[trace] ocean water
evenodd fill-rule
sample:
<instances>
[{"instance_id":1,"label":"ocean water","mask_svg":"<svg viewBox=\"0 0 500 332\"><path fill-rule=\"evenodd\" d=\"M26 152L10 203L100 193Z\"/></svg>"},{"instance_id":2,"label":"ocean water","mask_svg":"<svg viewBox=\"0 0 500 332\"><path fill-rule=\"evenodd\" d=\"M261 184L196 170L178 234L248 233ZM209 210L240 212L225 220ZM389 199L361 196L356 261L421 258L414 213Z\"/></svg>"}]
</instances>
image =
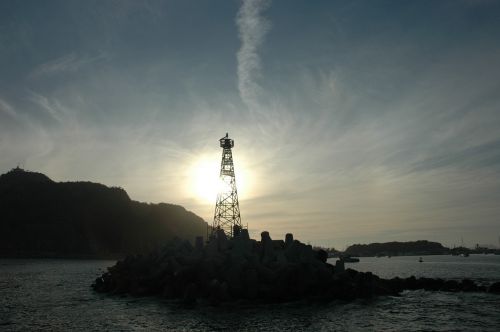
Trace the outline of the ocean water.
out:
<instances>
[{"instance_id":1,"label":"ocean water","mask_svg":"<svg viewBox=\"0 0 500 332\"><path fill-rule=\"evenodd\" d=\"M218 307L204 306L186 307L174 301L167 301L156 298L140 298L113 296L94 293L89 286L107 267L113 265L115 261L83 260L37 260L1 259L0 264L0 331L32 331L39 330L64 331L285 331L500 331L500 295L480 293L454 293L415 291L407 291L398 297L381 297L371 300L360 300L352 302L334 302L326 304L299 302L284 304L254 306L242 304L223 305ZM361 262L347 265L361 271L371 271L382 277L405 276L413 275L454 279L470 278L483 282L500 281L500 256L486 255L472 255L468 258L448 256L423 256L424 262L419 264L418 257L361 258Z\"/></svg>"}]
</instances>

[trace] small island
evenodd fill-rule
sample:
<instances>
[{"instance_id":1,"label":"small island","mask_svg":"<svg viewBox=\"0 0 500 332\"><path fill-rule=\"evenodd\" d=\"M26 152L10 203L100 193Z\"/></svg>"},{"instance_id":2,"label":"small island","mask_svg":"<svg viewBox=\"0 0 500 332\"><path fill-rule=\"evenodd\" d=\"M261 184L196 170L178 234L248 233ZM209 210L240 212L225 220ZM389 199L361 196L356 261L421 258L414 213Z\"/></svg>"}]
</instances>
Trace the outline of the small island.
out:
<instances>
[{"instance_id":1,"label":"small island","mask_svg":"<svg viewBox=\"0 0 500 332\"><path fill-rule=\"evenodd\" d=\"M423 240L418 241L398 242L375 243L365 244L355 244L347 247L344 253L345 255L357 257L393 256L439 255L444 254L449 254L449 249L445 247L440 243Z\"/></svg>"}]
</instances>

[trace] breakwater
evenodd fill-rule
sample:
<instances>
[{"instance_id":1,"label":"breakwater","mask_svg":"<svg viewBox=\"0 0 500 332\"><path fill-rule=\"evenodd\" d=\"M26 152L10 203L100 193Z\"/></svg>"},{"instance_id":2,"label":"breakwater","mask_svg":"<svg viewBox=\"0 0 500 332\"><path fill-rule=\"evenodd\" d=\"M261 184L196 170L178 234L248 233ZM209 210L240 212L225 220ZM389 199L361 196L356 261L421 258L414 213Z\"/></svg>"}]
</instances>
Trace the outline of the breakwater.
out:
<instances>
[{"instance_id":1,"label":"breakwater","mask_svg":"<svg viewBox=\"0 0 500 332\"><path fill-rule=\"evenodd\" d=\"M198 238L194 247L187 241L173 241L160 250L154 251L146 255L127 256L124 260L119 261L100 277L96 279L93 288L98 292L139 296L153 295L182 300L187 303L204 302L215 304L243 299L252 301L271 302L281 302L305 299L328 301L335 300L350 300L385 295L397 295L405 289L411 290L422 289L433 291L466 292L483 292L500 293L500 283L485 285L478 284L472 280L466 279L460 281L416 277L383 279L369 272L359 272L352 269L345 269L343 260L339 260L333 265L326 262L328 254L321 250L316 251L310 246L293 239L292 234L287 234L285 240L272 240L267 232L261 233L261 241L251 240L246 230L242 230L238 236L228 240L223 231L218 231L215 238L205 245L202 239Z\"/></svg>"}]
</instances>

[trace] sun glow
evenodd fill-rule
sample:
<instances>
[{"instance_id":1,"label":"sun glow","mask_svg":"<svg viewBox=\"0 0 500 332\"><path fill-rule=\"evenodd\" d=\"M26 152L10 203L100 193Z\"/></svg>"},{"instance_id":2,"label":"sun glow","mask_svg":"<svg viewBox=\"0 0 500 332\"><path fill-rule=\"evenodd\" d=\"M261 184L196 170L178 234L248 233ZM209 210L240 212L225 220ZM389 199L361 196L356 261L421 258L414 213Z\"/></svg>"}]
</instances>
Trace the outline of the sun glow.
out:
<instances>
[{"instance_id":1,"label":"sun glow","mask_svg":"<svg viewBox=\"0 0 500 332\"><path fill-rule=\"evenodd\" d=\"M219 177L220 171L220 159L211 158L211 159L204 157L195 162L192 167L190 172L192 180L190 187L191 191L195 194L197 199L202 202L215 204L217 198L217 194L224 185L223 181L221 181ZM235 164L236 185L238 190L238 195L241 200L241 194L245 194L247 186L246 185L246 172Z\"/></svg>"}]
</instances>

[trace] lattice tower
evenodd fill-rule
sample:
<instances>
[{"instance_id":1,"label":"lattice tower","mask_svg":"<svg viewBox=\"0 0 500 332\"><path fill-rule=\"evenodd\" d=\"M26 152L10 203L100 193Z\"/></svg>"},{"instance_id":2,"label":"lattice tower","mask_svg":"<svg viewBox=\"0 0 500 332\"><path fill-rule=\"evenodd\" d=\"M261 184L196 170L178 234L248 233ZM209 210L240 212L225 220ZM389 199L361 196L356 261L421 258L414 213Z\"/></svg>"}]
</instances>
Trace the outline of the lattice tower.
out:
<instances>
[{"instance_id":1,"label":"lattice tower","mask_svg":"<svg viewBox=\"0 0 500 332\"><path fill-rule=\"evenodd\" d=\"M220 186L218 192L215 208L214 219L213 223L212 234L218 229L222 229L228 237L232 237L238 234L242 227L235 177L234 164L233 165L232 149L234 146L234 140L230 139L227 135L219 140L220 146L223 150L222 155L220 174Z\"/></svg>"}]
</instances>

